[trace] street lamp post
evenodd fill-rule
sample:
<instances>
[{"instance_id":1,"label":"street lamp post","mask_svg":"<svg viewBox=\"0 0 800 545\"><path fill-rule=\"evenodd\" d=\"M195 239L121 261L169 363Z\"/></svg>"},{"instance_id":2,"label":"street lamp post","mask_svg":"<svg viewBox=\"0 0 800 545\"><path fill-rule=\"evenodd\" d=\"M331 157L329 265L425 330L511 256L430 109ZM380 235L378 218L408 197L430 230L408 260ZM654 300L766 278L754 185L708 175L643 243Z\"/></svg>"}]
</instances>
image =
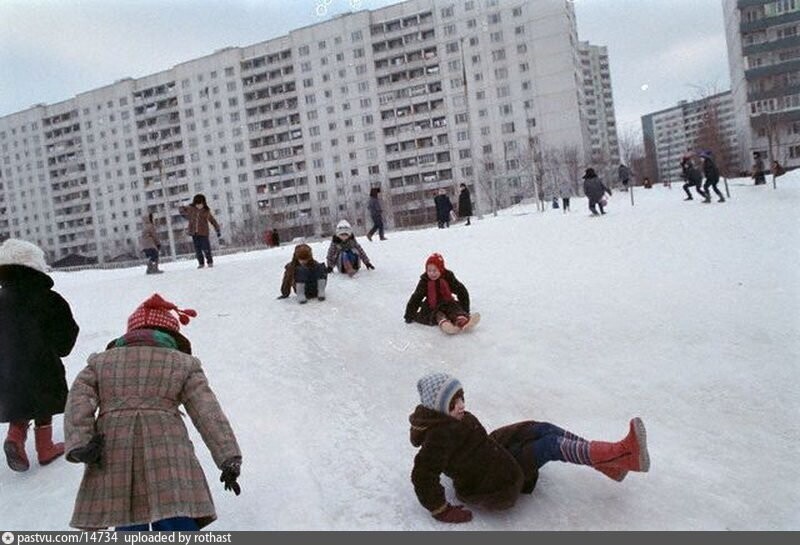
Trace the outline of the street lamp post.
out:
<instances>
[{"instance_id":1,"label":"street lamp post","mask_svg":"<svg viewBox=\"0 0 800 545\"><path fill-rule=\"evenodd\" d=\"M158 163L159 177L159 183L161 187L163 203L166 217L170 255L173 261L176 256L175 240L172 225L171 212L163 170L163 162L161 158L160 143L159 133L156 130L151 133L151 139L156 145L156 158Z\"/></svg>"}]
</instances>

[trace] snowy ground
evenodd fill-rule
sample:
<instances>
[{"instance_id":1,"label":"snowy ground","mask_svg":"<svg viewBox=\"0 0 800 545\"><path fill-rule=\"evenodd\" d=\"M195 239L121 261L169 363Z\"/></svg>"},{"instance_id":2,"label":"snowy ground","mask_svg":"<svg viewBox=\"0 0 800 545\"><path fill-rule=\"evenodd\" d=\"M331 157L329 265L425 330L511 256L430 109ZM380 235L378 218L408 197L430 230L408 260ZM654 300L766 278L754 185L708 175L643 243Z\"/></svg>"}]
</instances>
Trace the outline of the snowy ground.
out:
<instances>
[{"instance_id":1,"label":"snowy ground","mask_svg":"<svg viewBox=\"0 0 800 545\"><path fill-rule=\"evenodd\" d=\"M467 406L488 429L523 419L550 420L589 438L615 440L624 435L629 417L640 414L648 426L652 468L649 474L632 474L620 485L587 468L551 462L544 468L533 496L523 496L514 509L500 513L476 512L475 520L459 529L632 529L800 529L800 394L798 390L800 351L800 170L780 178L778 191L734 180L727 204L684 202L680 187L637 189L635 208L624 193L614 193L606 218L589 218L583 199L574 199L571 214L520 206L467 227L387 233L388 242L362 242L377 268L351 279L335 274L329 282L328 301L299 306L294 298L276 302L282 270L292 251L290 247L218 258L216 268L197 271L190 261L165 265L166 275L145 277L144 268L55 274L56 287L70 302L82 330L75 350L65 361L70 382L90 354L124 331L127 315L154 290L180 305L197 309L200 316L185 329L237 434L244 453L241 497L224 492L206 448L191 429L219 511L213 530L344 529L455 529L433 520L416 500L409 477L416 450L409 444L407 417L417 403L416 378L439 369L457 375L465 386ZM0 529L66 529L83 467L61 461L20 475L0 466ZM438 250L471 292L474 309L484 315L480 327L471 334L447 338L436 329L403 323L403 309L428 256ZM313 244L315 257L325 257L326 244Z\"/></svg>"}]
</instances>

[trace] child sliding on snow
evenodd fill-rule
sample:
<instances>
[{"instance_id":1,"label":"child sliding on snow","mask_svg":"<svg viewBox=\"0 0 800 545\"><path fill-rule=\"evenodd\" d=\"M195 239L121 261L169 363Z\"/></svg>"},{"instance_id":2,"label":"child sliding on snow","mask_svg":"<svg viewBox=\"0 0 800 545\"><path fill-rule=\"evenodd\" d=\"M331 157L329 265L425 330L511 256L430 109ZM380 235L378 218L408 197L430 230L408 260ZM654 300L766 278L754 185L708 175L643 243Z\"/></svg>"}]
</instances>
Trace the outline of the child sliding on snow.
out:
<instances>
[{"instance_id":1,"label":"child sliding on snow","mask_svg":"<svg viewBox=\"0 0 800 545\"><path fill-rule=\"evenodd\" d=\"M452 479L457 497L460 501L472 503L489 510L511 509L521 492L531 494L536 484L539 469L550 460L590 466L617 481L622 481L629 471L647 472L650 465L644 425L640 418L630 420L628 436L616 443L586 440L552 424L534 421L526 421L502 427L488 434L476 417L465 410L464 392L459 380L444 373L433 373L421 378L416 385L422 402L410 416L410 439L413 446L421 448L415 458L411 478L419 502L439 521L453 523L469 522L473 514L462 506L448 503L439 479L442 472Z\"/></svg>"},{"instance_id":2,"label":"child sliding on snow","mask_svg":"<svg viewBox=\"0 0 800 545\"><path fill-rule=\"evenodd\" d=\"M371 270L375 268L370 261L366 253L361 246L355 239L351 225L345 220L341 220L336 227L336 233L333 237L327 253L327 265L326 269L328 273L332 272L335 266L340 273L345 273L352 277L360 268L361 260L366 268Z\"/></svg>"},{"instance_id":3,"label":"child sliding on snow","mask_svg":"<svg viewBox=\"0 0 800 545\"><path fill-rule=\"evenodd\" d=\"M281 287L281 294L278 299L288 298L293 288L296 293L299 304L306 304L309 298L316 298L321 301L325 301L325 292L327 280L327 272L325 266L317 262L313 258L311 247L306 244L299 244L295 248L292 260L286 265Z\"/></svg>"},{"instance_id":4,"label":"child sliding on snow","mask_svg":"<svg viewBox=\"0 0 800 545\"><path fill-rule=\"evenodd\" d=\"M469 311L470 305L469 293L464 285L458 281L452 271L446 269L443 257L439 253L434 253L425 262L425 272L420 277L417 287L408 301L404 317L406 323L416 322L427 325L438 325L445 333L454 334L474 327L480 319L480 315L476 313L470 315Z\"/></svg>"}]
</instances>

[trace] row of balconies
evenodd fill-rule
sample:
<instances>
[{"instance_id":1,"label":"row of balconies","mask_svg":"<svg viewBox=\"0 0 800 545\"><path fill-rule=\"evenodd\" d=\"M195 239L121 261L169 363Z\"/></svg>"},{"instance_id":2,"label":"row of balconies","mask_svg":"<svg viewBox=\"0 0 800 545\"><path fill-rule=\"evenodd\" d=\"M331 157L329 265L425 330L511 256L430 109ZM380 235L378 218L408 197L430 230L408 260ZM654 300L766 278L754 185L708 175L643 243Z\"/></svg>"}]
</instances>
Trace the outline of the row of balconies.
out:
<instances>
[{"instance_id":1,"label":"row of balconies","mask_svg":"<svg viewBox=\"0 0 800 545\"><path fill-rule=\"evenodd\" d=\"M246 71L256 69L268 65L290 60L292 56L290 49L286 49L279 52L274 53L241 61L240 66L242 71Z\"/></svg>"},{"instance_id":2,"label":"row of balconies","mask_svg":"<svg viewBox=\"0 0 800 545\"><path fill-rule=\"evenodd\" d=\"M181 132L181 127L178 125L176 126L150 130L140 130L139 133L138 140L140 144L150 144L161 143L162 145L167 142L172 142L180 138Z\"/></svg>"},{"instance_id":3,"label":"row of balconies","mask_svg":"<svg viewBox=\"0 0 800 545\"><path fill-rule=\"evenodd\" d=\"M245 102L252 102L273 96L296 91L296 82L293 81L270 86L268 86L250 91L244 93Z\"/></svg>"},{"instance_id":4,"label":"row of balconies","mask_svg":"<svg viewBox=\"0 0 800 545\"><path fill-rule=\"evenodd\" d=\"M251 117L259 115L265 115L271 112L282 112L288 110L296 110L298 105L297 97L292 97L286 100L282 100L249 107L246 110L247 117Z\"/></svg>"},{"instance_id":5,"label":"row of balconies","mask_svg":"<svg viewBox=\"0 0 800 545\"><path fill-rule=\"evenodd\" d=\"M300 162L289 163L256 169L254 171L254 178L258 180L270 177L277 177L296 174L296 172L302 172L306 170L306 165L305 161L298 161Z\"/></svg>"},{"instance_id":6,"label":"row of balconies","mask_svg":"<svg viewBox=\"0 0 800 545\"><path fill-rule=\"evenodd\" d=\"M75 123L68 126L55 129L45 132L45 139L54 139L80 131L80 123Z\"/></svg>"},{"instance_id":7,"label":"row of balconies","mask_svg":"<svg viewBox=\"0 0 800 545\"><path fill-rule=\"evenodd\" d=\"M247 128L250 133L255 133L261 131L271 130L283 127L299 125L300 123L300 113L294 113L287 116L272 118L260 121L248 123Z\"/></svg>"},{"instance_id":8,"label":"row of balconies","mask_svg":"<svg viewBox=\"0 0 800 545\"><path fill-rule=\"evenodd\" d=\"M83 177L61 181L55 183L51 183L51 189L54 193L58 192L62 193L71 189L87 185L88 181L87 177Z\"/></svg>"},{"instance_id":9,"label":"row of balconies","mask_svg":"<svg viewBox=\"0 0 800 545\"><path fill-rule=\"evenodd\" d=\"M424 49L420 49L408 52L404 52L394 56L377 59L374 62L375 69L379 70L416 63L437 58L437 46L432 46Z\"/></svg>"},{"instance_id":10,"label":"row of balconies","mask_svg":"<svg viewBox=\"0 0 800 545\"><path fill-rule=\"evenodd\" d=\"M162 113L155 116L144 119L137 120L136 123L137 129L143 129L152 130L156 128L159 128L165 125L169 125L178 124L180 121L180 115L178 111L173 111L169 113Z\"/></svg>"},{"instance_id":11,"label":"row of balconies","mask_svg":"<svg viewBox=\"0 0 800 545\"><path fill-rule=\"evenodd\" d=\"M275 161L297 156L303 154L303 145L299 145L297 146L280 148L276 150L262 152L250 155L253 163L258 163Z\"/></svg>"},{"instance_id":12,"label":"row of balconies","mask_svg":"<svg viewBox=\"0 0 800 545\"><path fill-rule=\"evenodd\" d=\"M174 81L172 81L132 93L134 102L138 102L151 99L158 96L169 94L176 91L176 85Z\"/></svg>"},{"instance_id":13,"label":"row of balconies","mask_svg":"<svg viewBox=\"0 0 800 545\"><path fill-rule=\"evenodd\" d=\"M288 65L281 68L263 72L242 78L242 84L244 88L247 88L260 83L282 79L288 76L294 76L294 69L293 65Z\"/></svg>"},{"instance_id":14,"label":"row of balconies","mask_svg":"<svg viewBox=\"0 0 800 545\"><path fill-rule=\"evenodd\" d=\"M168 97L151 103L135 106L134 111L135 115L140 116L157 112L162 112L166 110L173 109L178 107L178 97Z\"/></svg>"},{"instance_id":15,"label":"row of balconies","mask_svg":"<svg viewBox=\"0 0 800 545\"><path fill-rule=\"evenodd\" d=\"M70 148L75 149L80 149L82 146L82 140L78 137L71 137L59 142L50 143L46 147L46 152L49 154L53 153L57 154L65 151Z\"/></svg>"},{"instance_id":16,"label":"row of balconies","mask_svg":"<svg viewBox=\"0 0 800 545\"><path fill-rule=\"evenodd\" d=\"M430 153L408 157L401 159L391 160L387 161L387 170L390 171L400 170L410 168L416 168L419 166L445 163L449 163L451 159L449 150L436 153Z\"/></svg>"},{"instance_id":17,"label":"row of balconies","mask_svg":"<svg viewBox=\"0 0 800 545\"><path fill-rule=\"evenodd\" d=\"M385 127L383 130L384 137L395 137L407 133L434 128L447 127L447 118L443 116L441 117L423 119L391 127Z\"/></svg>"},{"instance_id":18,"label":"row of balconies","mask_svg":"<svg viewBox=\"0 0 800 545\"><path fill-rule=\"evenodd\" d=\"M397 100L406 100L418 96L437 93L442 91L442 85L441 81L435 81L418 84L400 89L384 92L378 95L379 103L382 106L391 103Z\"/></svg>"},{"instance_id":19,"label":"row of balconies","mask_svg":"<svg viewBox=\"0 0 800 545\"><path fill-rule=\"evenodd\" d=\"M61 195L54 196L53 201L54 203L58 204L70 202L78 200L85 200L90 198L90 194L88 188L87 190L75 191Z\"/></svg>"},{"instance_id":20,"label":"row of balconies","mask_svg":"<svg viewBox=\"0 0 800 545\"><path fill-rule=\"evenodd\" d=\"M435 39L435 30L430 28L378 42L372 43L373 54L395 50L410 45Z\"/></svg>"},{"instance_id":21,"label":"row of balconies","mask_svg":"<svg viewBox=\"0 0 800 545\"><path fill-rule=\"evenodd\" d=\"M287 142L294 140L302 139L302 131L300 128L275 134L271 134L264 136L250 139L249 143L252 151L259 148Z\"/></svg>"},{"instance_id":22,"label":"row of balconies","mask_svg":"<svg viewBox=\"0 0 800 545\"><path fill-rule=\"evenodd\" d=\"M88 212L91 212L91 206L90 202L85 204L81 204L69 206L62 208L56 208L54 211L56 217L63 216L66 221L70 216L74 216Z\"/></svg>"},{"instance_id":23,"label":"row of balconies","mask_svg":"<svg viewBox=\"0 0 800 545\"><path fill-rule=\"evenodd\" d=\"M67 122L74 119L78 118L78 109L49 117L43 118L42 121L43 126L46 127L57 124Z\"/></svg>"},{"instance_id":24,"label":"row of balconies","mask_svg":"<svg viewBox=\"0 0 800 545\"><path fill-rule=\"evenodd\" d=\"M377 78L378 87L398 83L404 83L422 77L430 75L436 75L440 72L438 63L434 65L426 66L422 66L385 75Z\"/></svg>"},{"instance_id":25,"label":"row of balconies","mask_svg":"<svg viewBox=\"0 0 800 545\"><path fill-rule=\"evenodd\" d=\"M435 100L426 101L400 106L394 108L381 111L381 119L384 121L425 113L425 114L444 110L445 106L444 99L433 99Z\"/></svg>"},{"instance_id":26,"label":"row of balconies","mask_svg":"<svg viewBox=\"0 0 800 545\"><path fill-rule=\"evenodd\" d=\"M370 28L370 32L372 36L393 32L403 29L433 22L433 16L432 12L428 11L398 19L372 24Z\"/></svg>"},{"instance_id":27,"label":"row of balconies","mask_svg":"<svg viewBox=\"0 0 800 545\"><path fill-rule=\"evenodd\" d=\"M174 140L176 141L164 142L160 142L156 145L151 147L140 148L140 155L143 157L147 157L154 155L158 158L163 158L170 156L176 152L183 150L183 140ZM153 143L153 141L149 141L148 143Z\"/></svg>"},{"instance_id":28,"label":"row of balconies","mask_svg":"<svg viewBox=\"0 0 800 545\"><path fill-rule=\"evenodd\" d=\"M425 149L449 144L449 138L447 134L441 134L434 136L428 136L420 138L387 144L385 146L386 153L395 153L413 150Z\"/></svg>"},{"instance_id":29,"label":"row of balconies","mask_svg":"<svg viewBox=\"0 0 800 545\"><path fill-rule=\"evenodd\" d=\"M86 171L86 166L82 163L78 163L76 164L72 164L67 167L64 167L49 171L51 179L55 179L71 175L77 173Z\"/></svg>"},{"instance_id":30,"label":"row of balconies","mask_svg":"<svg viewBox=\"0 0 800 545\"><path fill-rule=\"evenodd\" d=\"M66 153L58 155L54 157L48 157L48 166L50 167L58 165L74 163L75 162L84 160L83 151L76 151L74 152Z\"/></svg>"}]
</instances>

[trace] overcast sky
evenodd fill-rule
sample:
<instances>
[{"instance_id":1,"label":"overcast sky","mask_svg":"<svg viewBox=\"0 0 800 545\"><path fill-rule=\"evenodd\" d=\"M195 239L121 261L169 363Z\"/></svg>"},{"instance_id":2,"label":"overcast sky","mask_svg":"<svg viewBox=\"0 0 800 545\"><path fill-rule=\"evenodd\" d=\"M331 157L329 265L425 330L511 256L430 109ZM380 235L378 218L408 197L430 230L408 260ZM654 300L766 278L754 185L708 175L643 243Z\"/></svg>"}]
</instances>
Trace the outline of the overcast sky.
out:
<instances>
[{"instance_id":1,"label":"overcast sky","mask_svg":"<svg viewBox=\"0 0 800 545\"><path fill-rule=\"evenodd\" d=\"M36 103L55 103L126 77L138 77L157 72L224 47L249 45L288 33L292 29L321 21L317 8L326 3L324 18L350 10L352 2L367 10L395 3L391 0L0 0L0 117L27 108ZM575 0L580 39L608 46L616 113L621 127L639 127L641 115L675 105L681 99L696 99L704 89L728 90L729 79L721 0ZM528 1L535 5L537 0L501 0L510 4Z\"/></svg>"}]
</instances>

